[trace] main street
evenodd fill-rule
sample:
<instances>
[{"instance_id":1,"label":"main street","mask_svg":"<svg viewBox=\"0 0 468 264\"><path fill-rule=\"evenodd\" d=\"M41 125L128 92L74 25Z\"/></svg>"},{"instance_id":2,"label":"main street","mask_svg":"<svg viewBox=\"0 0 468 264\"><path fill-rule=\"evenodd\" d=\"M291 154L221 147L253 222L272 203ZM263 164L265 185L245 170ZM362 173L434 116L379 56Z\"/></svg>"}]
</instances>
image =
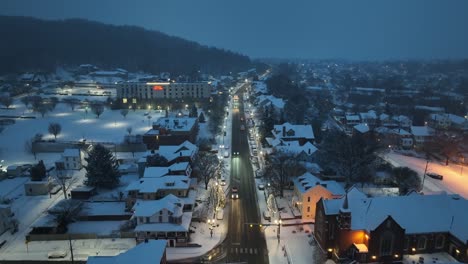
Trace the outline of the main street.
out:
<instances>
[{"instance_id":1,"label":"main street","mask_svg":"<svg viewBox=\"0 0 468 264\"><path fill-rule=\"evenodd\" d=\"M228 226L226 238L221 244L206 254L203 258L209 262L236 263L268 263L268 254L264 234L258 223L260 223L260 214L258 208L254 177L250 159L250 152L248 142L248 128L244 118L241 121L241 116L244 117L244 107L242 100L242 94L248 84L244 84L236 93L239 97L239 107L232 110L232 129L231 156L230 187L236 186L239 190L239 199L232 199L230 192L228 195L228 202L225 210L228 212ZM246 129L241 130L242 124Z\"/></svg>"}]
</instances>

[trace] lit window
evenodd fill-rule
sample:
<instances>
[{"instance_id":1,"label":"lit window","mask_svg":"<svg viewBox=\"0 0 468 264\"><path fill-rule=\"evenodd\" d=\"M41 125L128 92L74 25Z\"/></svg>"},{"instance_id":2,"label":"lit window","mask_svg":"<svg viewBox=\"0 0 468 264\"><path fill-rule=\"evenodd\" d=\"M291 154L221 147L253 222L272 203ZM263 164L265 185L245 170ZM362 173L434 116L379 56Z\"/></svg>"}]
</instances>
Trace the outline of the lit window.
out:
<instances>
[{"instance_id":1,"label":"lit window","mask_svg":"<svg viewBox=\"0 0 468 264\"><path fill-rule=\"evenodd\" d=\"M123 98L122 101L125 105L126 104L128 100L126 99L128 98Z\"/></svg>"}]
</instances>

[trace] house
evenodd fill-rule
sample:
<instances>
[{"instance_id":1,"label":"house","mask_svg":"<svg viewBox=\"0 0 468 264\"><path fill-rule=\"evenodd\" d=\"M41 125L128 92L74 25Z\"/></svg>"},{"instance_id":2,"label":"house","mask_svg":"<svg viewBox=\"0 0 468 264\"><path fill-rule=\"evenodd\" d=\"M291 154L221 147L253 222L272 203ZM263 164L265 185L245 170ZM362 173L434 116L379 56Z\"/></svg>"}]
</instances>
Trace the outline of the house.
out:
<instances>
[{"instance_id":1,"label":"house","mask_svg":"<svg viewBox=\"0 0 468 264\"><path fill-rule=\"evenodd\" d=\"M341 197L346 193L343 187L335 181L323 181L311 174L307 172L293 180L294 186L294 206L298 208L302 215L302 219L303 223L310 223L315 221L315 217L316 205L321 198L326 199L336 199Z\"/></svg>"},{"instance_id":2,"label":"house","mask_svg":"<svg viewBox=\"0 0 468 264\"><path fill-rule=\"evenodd\" d=\"M152 150L143 155L143 157L138 160L138 170L140 177L142 177L147 164L147 160L152 156L157 154L162 156L168 160L168 164L171 165L177 163L187 162L191 164L194 160L198 151L198 147L194 144L188 141L185 141L179 145L175 145L159 146L159 150Z\"/></svg>"},{"instance_id":3,"label":"house","mask_svg":"<svg viewBox=\"0 0 468 264\"><path fill-rule=\"evenodd\" d=\"M412 125L412 121L409 117L402 115L398 115L400 116L395 116L391 119L396 122L399 127L403 128L407 128L407 129L411 127Z\"/></svg>"},{"instance_id":4,"label":"house","mask_svg":"<svg viewBox=\"0 0 468 264\"><path fill-rule=\"evenodd\" d=\"M397 128L378 127L375 130L379 143L384 146L392 147L396 146L405 149L411 149L414 144L413 135L405 129Z\"/></svg>"},{"instance_id":5,"label":"house","mask_svg":"<svg viewBox=\"0 0 468 264\"><path fill-rule=\"evenodd\" d=\"M273 140L281 140L285 142L290 141L298 141L300 145L304 145L307 142L314 143L315 138L313 132L312 125L294 125L287 122L280 125L274 125L272 132L273 136Z\"/></svg>"},{"instance_id":6,"label":"house","mask_svg":"<svg viewBox=\"0 0 468 264\"><path fill-rule=\"evenodd\" d=\"M279 116L283 110L285 105L285 101L272 95L261 95L257 97L256 103L259 107L263 108L268 107L272 107L276 115Z\"/></svg>"},{"instance_id":7,"label":"house","mask_svg":"<svg viewBox=\"0 0 468 264\"><path fill-rule=\"evenodd\" d=\"M156 149L162 145L177 145L181 144L185 141L188 141L192 143L195 143L198 132L198 118L189 118L185 117L175 118L167 118L163 117L154 122L152 128L143 135L143 141L146 145L148 149Z\"/></svg>"},{"instance_id":8,"label":"house","mask_svg":"<svg viewBox=\"0 0 468 264\"><path fill-rule=\"evenodd\" d=\"M463 117L452 114L441 114L433 113L429 115L429 120L428 125L436 129L447 129L452 128L450 129L464 130L468 130L468 115L467 117Z\"/></svg>"},{"instance_id":9,"label":"house","mask_svg":"<svg viewBox=\"0 0 468 264\"><path fill-rule=\"evenodd\" d=\"M369 110L371 111L360 113L359 114L361 122L369 126L370 127L374 127L376 124L378 118L376 112L372 110Z\"/></svg>"},{"instance_id":10,"label":"house","mask_svg":"<svg viewBox=\"0 0 468 264\"><path fill-rule=\"evenodd\" d=\"M300 161L308 161L310 162L314 160L315 154L316 153L318 149L312 143L308 142L301 146L298 141L289 141L285 142L281 140L279 144L274 146L273 149L274 151L279 152L287 153L295 157L295 159L299 160Z\"/></svg>"},{"instance_id":11,"label":"house","mask_svg":"<svg viewBox=\"0 0 468 264\"><path fill-rule=\"evenodd\" d=\"M348 115L345 115L345 123L348 127L352 127L360 123L361 122L360 117L359 115L350 114L346 114Z\"/></svg>"},{"instance_id":12,"label":"house","mask_svg":"<svg viewBox=\"0 0 468 264\"><path fill-rule=\"evenodd\" d=\"M133 264L138 260L137 262L141 264L163 264L167 263L166 254L167 240L146 240L145 242L137 245L137 246L115 256L89 256L86 264Z\"/></svg>"},{"instance_id":13,"label":"house","mask_svg":"<svg viewBox=\"0 0 468 264\"><path fill-rule=\"evenodd\" d=\"M388 263L402 260L402 256L406 254L413 254L445 252L462 262L468 261L468 230L465 225L468 221L468 201L458 195L439 194L435 195L423 195L412 193L406 196L382 196L369 198L353 186L342 198L327 200L321 198L317 204L314 236L319 246L337 261L354 260L363 263L369 262Z\"/></svg>"},{"instance_id":14,"label":"house","mask_svg":"<svg viewBox=\"0 0 468 264\"><path fill-rule=\"evenodd\" d=\"M411 132L413 136L414 140L414 144L418 146L422 146L423 144L432 140L434 136L434 131L435 130L430 127L426 126L411 126Z\"/></svg>"},{"instance_id":15,"label":"house","mask_svg":"<svg viewBox=\"0 0 468 264\"><path fill-rule=\"evenodd\" d=\"M64 169L69 170L80 170L82 167L81 151L78 149L65 149L62 155L62 159L64 167Z\"/></svg>"},{"instance_id":16,"label":"house","mask_svg":"<svg viewBox=\"0 0 468 264\"><path fill-rule=\"evenodd\" d=\"M355 125L353 128L353 133L365 134L369 132L370 130L369 125L364 123L362 123Z\"/></svg>"},{"instance_id":17,"label":"house","mask_svg":"<svg viewBox=\"0 0 468 264\"><path fill-rule=\"evenodd\" d=\"M12 228L12 213L10 205L0 204L0 235L4 233L7 230L11 228Z\"/></svg>"},{"instance_id":18,"label":"house","mask_svg":"<svg viewBox=\"0 0 468 264\"><path fill-rule=\"evenodd\" d=\"M170 194L180 198L184 198L185 210L192 210L195 203L195 193L196 179L192 180L188 176L178 175L170 175L156 178L146 178L144 177L137 181L132 182L125 190L127 194L126 199L126 203L128 210L132 207L138 199L147 200L158 200Z\"/></svg>"},{"instance_id":19,"label":"house","mask_svg":"<svg viewBox=\"0 0 468 264\"><path fill-rule=\"evenodd\" d=\"M190 177L191 176L192 168L189 162L178 162L180 163L175 163L167 167L147 167L144 171L143 177L146 178L156 178L165 176L170 175L181 175Z\"/></svg>"},{"instance_id":20,"label":"house","mask_svg":"<svg viewBox=\"0 0 468 264\"><path fill-rule=\"evenodd\" d=\"M168 240L169 247L182 246L187 245L190 235L189 229L193 212L186 212L183 210L184 206L183 200L171 194L170 194L159 200L138 200L133 209L133 220L136 224L135 231L137 240L142 241L149 239L163 239Z\"/></svg>"}]
</instances>

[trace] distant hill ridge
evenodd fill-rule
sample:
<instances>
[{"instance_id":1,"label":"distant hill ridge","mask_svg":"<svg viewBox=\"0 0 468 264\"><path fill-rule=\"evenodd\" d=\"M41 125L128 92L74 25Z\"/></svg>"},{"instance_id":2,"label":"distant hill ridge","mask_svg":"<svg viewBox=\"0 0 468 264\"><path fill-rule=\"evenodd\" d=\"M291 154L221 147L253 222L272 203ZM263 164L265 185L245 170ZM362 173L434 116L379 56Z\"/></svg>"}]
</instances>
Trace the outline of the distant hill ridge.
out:
<instances>
[{"instance_id":1,"label":"distant hill ridge","mask_svg":"<svg viewBox=\"0 0 468 264\"><path fill-rule=\"evenodd\" d=\"M170 36L160 32L147 30L137 26L117 26L79 19L56 20L52 21L26 17L0 16L0 73L18 72L32 70L42 70L49 71L60 65L69 66L90 63L105 68L124 68L130 71L143 71L152 73L169 72L176 74L188 74L199 70L212 73L224 73L244 70L251 66L251 62L248 57L229 51L203 45L177 37Z\"/></svg>"}]
</instances>

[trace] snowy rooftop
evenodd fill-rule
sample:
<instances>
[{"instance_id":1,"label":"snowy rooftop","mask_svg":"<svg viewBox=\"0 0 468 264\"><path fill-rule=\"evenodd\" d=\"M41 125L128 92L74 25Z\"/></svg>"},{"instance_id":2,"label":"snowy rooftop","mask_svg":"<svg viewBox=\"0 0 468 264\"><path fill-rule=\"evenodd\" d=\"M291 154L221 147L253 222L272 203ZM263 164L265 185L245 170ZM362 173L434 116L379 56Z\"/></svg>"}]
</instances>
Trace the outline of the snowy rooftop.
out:
<instances>
[{"instance_id":1,"label":"snowy rooftop","mask_svg":"<svg viewBox=\"0 0 468 264\"><path fill-rule=\"evenodd\" d=\"M415 136L430 136L434 134L434 130L431 128L427 126L411 126L411 133Z\"/></svg>"},{"instance_id":2,"label":"snowy rooftop","mask_svg":"<svg viewBox=\"0 0 468 264\"><path fill-rule=\"evenodd\" d=\"M266 94L267 92L267 88L266 83L259 81L254 81L252 86L256 93L261 93Z\"/></svg>"},{"instance_id":3,"label":"snowy rooftop","mask_svg":"<svg viewBox=\"0 0 468 264\"><path fill-rule=\"evenodd\" d=\"M370 131L368 130L370 130L368 125L366 124L361 124L363 123L356 125L355 124L354 129L357 131L361 133L366 133Z\"/></svg>"},{"instance_id":4,"label":"snowy rooftop","mask_svg":"<svg viewBox=\"0 0 468 264\"><path fill-rule=\"evenodd\" d=\"M463 117L457 115L451 114L430 114L430 119L433 120L437 121L438 120L450 120L450 122L460 125L468 121Z\"/></svg>"},{"instance_id":5,"label":"snowy rooftop","mask_svg":"<svg viewBox=\"0 0 468 264\"><path fill-rule=\"evenodd\" d=\"M127 251L116 256L92 256L88 257L87 264L129 264L134 263L138 259L138 263L145 264L156 263L160 263L164 255L166 248L167 244L167 240L150 240L146 243L142 243Z\"/></svg>"},{"instance_id":6,"label":"snowy rooftop","mask_svg":"<svg viewBox=\"0 0 468 264\"><path fill-rule=\"evenodd\" d=\"M401 227L405 229L407 234L429 233L442 232L449 232L462 241L468 241L468 228L465 227L468 222L468 201L458 195L436 194L438 195L420 195L416 194L404 196L386 196L370 198L366 198L364 194L359 194L357 189L353 188L352 193L348 191L348 202L351 213L351 228L354 230L365 230L370 231L374 230L390 215ZM326 208L326 214L337 214L344 201L344 197L337 200L327 200L323 201Z\"/></svg>"},{"instance_id":7,"label":"snowy rooftop","mask_svg":"<svg viewBox=\"0 0 468 264\"><path fill-rule=\"evenodd\" d=\"M198 147L192 143L188 141L186 141L181 144L177 146L164 145L159 147L159 149L157 153L163 156L170 161L171 161L178 157L193 157L196 153L198 151Z\"/></svg>"},{"instance_id":8,"label":"snowy rooftop","mask_svg":"<svg viewBox=\"0 0 468 264\"><path fill-rule=\"evenodd\" d=\"M165 128L172 131L190 131L195 124L197 120L197 118L182 117L180 118L162 117L157 120L157 121L153 122L153 126L158 126L162 128Z\"/></svg>"},{"instance_id":9,"label":"snowy rooftop","mask_svg":"<svg viewBox=\"0 0 468 264\"><path fill-rule=\"evenodd\" d=\"M304 153L309 156L313 154L318 150L312 143L308 142L307 141L304 145L300 146L299 141L290 141L284 142L281 140L277 140L280 141L279 144L274 145L277 151L281 151L286 153L297 154ZM269 137L267 141L268 141L274 144L277 141L270 138Z\"/></svg>"},{"instance_id":10,"label":"snowy rooftop","mask_svg":"<svg viewBox=\"0 0 468 264\"><path fill-rule=\"evenodd\" d=\"M312 127L312 125L293 125L287 122L286 123L279 125L274 125L273 133L275 136L275 138L299 138L314 139L314 135ZM283 135L283 134L283 129L285 133L285 135Z\"/></svg>"},{"instance_id":11,"label":"snowy rooftop","mask_svg":"<svg viewBox=\"0 0 468 264\"><path fill-rule=\"evenodd\" d=\"M304 193L308 191L312 188L318 185L320 185L326 189L331 193L334 195L341 195L345 194L345 191L342 186L335 181L323 181L318 178L310 173L306 172L305 174L294 179L294 184L298 190L302 193Z\"/></svg>"},{"instance_id":12,"label":"snowy rooftop","mask_svg":"<svg viewBox=\"0 0 468 264\"><path fill-rule=\"evenodd\" d=\"M362 120L363 119L377 119L377 115L376 112L371 110L371 111L360 113L359 114Z\"/></svg>"},{"instance_id":13,"label":"snowy rooftop","mask_svg":"<svg viewBox=\"0 0 468 264\"><path fill-rule=\"evenodd\" d=\"M268 103L269 103L276 107L276 108L283 109L285 104L285 102L282 98L278 98L272 95L262 95L257 97L260 104L264 105Z\"/></svg>"},{"instance_id":14,"label":"snowy rooftop","mask_svg":"<svg viewBox=\"0 0 468 264\"><path fill-rule=\"evenodd\" d=\"M360 116L358 115L346 115L346 117L345 117L347 121L360 121Z\"/></svg>"},{"instance_id":15,"label":"snowy rooftop","mask_svg":"<svg viewBox=\"0 0 468 264\"><path fill-rule=\"evenodd\" d=\"M189 189L190 178L186 176L180 175L175 176L166 176L158 178L142 178L139 180L133 182L125 189L126 191L137 190L142 193L155 193L161 190L176 189L185 190Z\"/></svg>"},{"instance_id":16,"label":"snowy rooftop","mask_svg":"<svg viewBox=\"0 0 468 264\"><path fill-rule=\"evenodd\" d=\"M189 168L191 163L187 162L179 162L171 165L167 167L146 167L144 173L144 178L157 178L165 176L168 176L172 174L176 174L173 172L182 172L180 171L186 172ZM186 175L189 176L191 175Z\"/></svg>"},{"instance_id":17,"label":"snowy rooftop","mask_svg":"<svg viewBox=\"0 0 468 264\"><path fill-rule=\"evenodd\" d=\"M170 194L159 200L138 200L133 208L134 212L134 216L139 217L148 217L152 216L162 210L165 209L171 212L175 216L180 216L182 213L183 201L177 197L171 194Z\"/></svg>"}]
</instances>

